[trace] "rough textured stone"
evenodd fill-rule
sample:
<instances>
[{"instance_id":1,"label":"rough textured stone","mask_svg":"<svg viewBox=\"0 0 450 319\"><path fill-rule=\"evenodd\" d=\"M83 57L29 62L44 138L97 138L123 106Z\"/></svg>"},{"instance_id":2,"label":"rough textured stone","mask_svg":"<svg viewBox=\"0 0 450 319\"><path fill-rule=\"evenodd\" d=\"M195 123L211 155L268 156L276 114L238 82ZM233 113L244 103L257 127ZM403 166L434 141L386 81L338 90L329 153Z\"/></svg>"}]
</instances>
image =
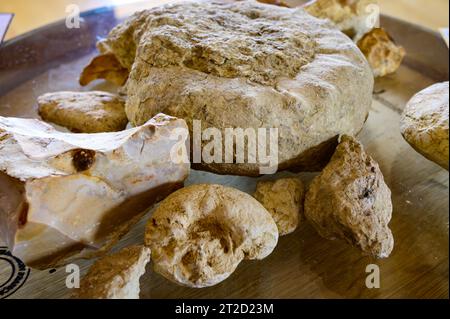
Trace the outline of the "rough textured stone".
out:
<instances>
[{"instance_id":1,"label":"rough textured stone","mask_svg":"<svg viewBox=\"0 0 450 319\"><path fill-rule=\"evenodd\" d=\"M113 29L107 38L97 44L102 54L111 53L131 73L125 87L128 95L126 110L129 120L136 125L142 124L156 113L162 112L185 119L192 131L194 119L201 120L203 128L215 127L225 132L225 128L257 129L262 128L279 128L278 153L279 169L318 170L327 162L335 146L336 137L341 134L357 134L364 124L372 101L373 77L367 61L353 42L327 22L306 14L303 9L292 9L249 1L234 1L230 3L209 1L169 5L137 13L125 22ZM222 174L258 175L261 162L255 163L202 163L198 168Z\"/></svg>"},{"instance_id":2,"label":"rough textured stone","mask_svg":"<svg viewBox=\"0 0 450 319\"><path fill-rule=\"evenodd\" d=\"M145 272L145 268L150 259L151 254L150 249L142 246L132 246L111 255L103 257L94 263L89 270L87 274L80 282L80 287L74 298L83 299L139 299L140 287L139 279Z\"/></svg>"},{"instance_id":3,"label":"rough textured stone","mask_svg":"<svg viewBox=\"0 0 450 319\"><path fill-rule=\"evenodd\" d=\"M284 178L273 181L262 181L257 183L257 187L254 196L269 212L277 225L280 235L286 235L295 231L299 224L303 210L304 198L305 192L303 183L297 178Z\"/></svg>"},{"instance_id":4,"label":"rough textured stone","mask_svg":"<svg viewBox=\"0 0 450 319\"><path fill-rule=\"evenodd\" d=\"M95 133L120 131L126 128L128 121L125 111L125 100L121 97L117 95L105 92L95 91L89 92L62 92L48 93L38 98L39 114L44 121L51 122L67 128L76 133Z\"/></svg>"},{"instance_id":5,"label":"rough textured stone","mask_svg":"<svg viewBox=\"0 0 450 319\"><path fill-rule=\"evenodd\" d=\"M343 136L330 162L320 175L313 180L306 195L305 206L305 216L322 237L329 239L341 239L359 248L366 254L379 258L387 258L393 249L394 241L392 233L388 226L392 215L391 191L385 183L378 165L370 156L366 154L361 144L352 137Z\"/></svg>"},{"instance_id":6,"label":"rough textured stone","mask_svg":"<svg viewBox=\"0 0 450 319\"><path fill-rule=\"evenodd\" d=\"M396 72L400 66L406 54L405 48L398 46L385 30L381 28L375 28L363 36L358 42L358 46L364 54L369 62L373 71L375 77L382 77Z\"/></svg>"},{"instance_id":7,"label":"rough textured stone","mask_svg":"<svg viewBox=\"0 0 450 319\"><path fill-rule=\"evenodd\" d=\"M19 257L31 267L44 268L65 264L72 257L91 257L105 252L140 219L149 207L183 185L189 171L189 164L183 164L171 152L179 142L171 139L172 129L186 128L185 121L159 114L143 126L116 133L84 134L61 133L46 123L36 120L0 117L0 235L13 254Z\"/></svg>"},{"instance_id":8,"label":"rough textured stone","mask_svg":"<svg viewBox=\"0 0 450 319\"><path fill-rule=\"evenodd\" d=\"M154 213L147 226L145 238L146 245L152 249L152 257L155 271L174 282L185 286L200 288L215 285L229 277L243 259L263 259L271 253L277 244L278 236L277 226L270 215L262 205L251 196L238 190L218 185L194 185L180 190L165 199Z\"/></svg>"},{"instance_id":9,"label":"rough textured stone","mask_svg":"<svg viewBox=\"0 0 450 319\"><path fill-rule=\"evenodd\" d=\"M433 162L448 170L449 166L449 82L445 82L436 84L418 93L410 100L405 109L401 121L401 132L405 139L414 149Z\"/></svg>"}]
</instances>

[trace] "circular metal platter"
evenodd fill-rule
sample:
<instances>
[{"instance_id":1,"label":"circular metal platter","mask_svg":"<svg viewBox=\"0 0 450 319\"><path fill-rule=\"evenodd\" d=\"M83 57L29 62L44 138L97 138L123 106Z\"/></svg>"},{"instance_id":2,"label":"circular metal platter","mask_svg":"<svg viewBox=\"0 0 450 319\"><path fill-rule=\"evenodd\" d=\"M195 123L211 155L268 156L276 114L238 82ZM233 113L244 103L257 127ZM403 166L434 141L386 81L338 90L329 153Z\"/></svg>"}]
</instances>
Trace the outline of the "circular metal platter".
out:
<instances>
[{"instance_id":1,"label":"circular metal platter","mask_svg":"<svg viewBox=\"0 0 450 319\"><path fill-rule=\"evenodd\" d=\"M404 105L415 93L436 82L448 80L448 47L437 33L383 15L381 24L408 53L406 60L397 73L377 81L374 93L374 102L368 122L359 137L368 151L379 164L391 189L394 208L391 226L395 239L395 247L390 259L376 260L362 256L359 251L341 242L324 240L304 221L295 233L281 238L273 254L264 260L243 262L231 277L217 286L205 289L191 289L177 286L151 271L151 266L141 280L141 298L448 298L449 278L449 174L414 151L403 139L399 131L399 119ZM82 69L95 53L95 43L99 37L104 37L110 29L135 9L132 5L91 11L84 14L81 29L67 29L63 21L41 28L6 42L0 49L0 116L37 117L36 97L44 93L65 90L79 91L98 90L115 91L114 87L100 81L86 87L79 87L77 79ZM65 298L73 294L65 285L66 271L62 268L55 271L32 271L28 279L10 298ZM220 176L193 170L187 184L204 182L231 185L252 194L258 179L229 176ZM366 284L366 267L370 264L379 265L381 273L381 289L367 289ZM143 242L143 233L147 216L115 248ZM0 270L0 282L7 281L11 271L7 266ZM83 274L93 261L79 261ZM303 180L308 183L315 174L297 174ZM290 173L280 173L274 176L263 177L272 179Z\"/></svg>"}]
</instances>

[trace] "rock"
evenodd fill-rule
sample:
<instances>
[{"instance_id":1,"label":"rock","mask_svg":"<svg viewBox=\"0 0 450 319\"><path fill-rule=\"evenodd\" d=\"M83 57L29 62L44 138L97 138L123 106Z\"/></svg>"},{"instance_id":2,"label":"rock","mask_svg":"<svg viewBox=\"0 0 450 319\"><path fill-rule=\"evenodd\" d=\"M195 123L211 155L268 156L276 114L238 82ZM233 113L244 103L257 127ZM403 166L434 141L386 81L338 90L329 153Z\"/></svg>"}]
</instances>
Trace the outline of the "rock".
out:
<instances>
[{"instance_id":1,"label":"rock","mask_svg":"<svg viewBox=\"0 0 450 319\"><path fill-rule=\"evenodd\" d=\"M273 181L262 181L257 183L257 187L254 196L269 212L277 225L278 229L280 235L286 235L295 231L299 224L301 215L303 211L304 198L305 192L303 183L297 178L284 178Z\"/></svg>"},{"instance_id":2,"label":"rock","mask_svg":"<svg viewBox=\"0 0 450 319\"><path fill-rule=\"evenodd\" d=\"M430 160L436 163L445 169L449 169L449 81L436 84L418 93L408 103L401 118L401 132L406 141L418 152Z\"/></svg>"},{"instance_id":3,"label":"rock","mask_svg":"<svg viewBox=\"0 0 450 319\"><path fill-rule=\"evenodd\" d=\"M329 239L341 239L362 250L364 254L379 258L387 258L393 250L394 242L392 233L388 226L392 215L391 191L385 183L378 165L370 156L366 154L361 144L352 137L343 136L330 162L325 168L322 173L313 180L306 195L305 206L305 216L322 237Z\"/></svg>"},{"instance_id":4,"label":"rock","mask_svg":"<svg viewBox=\"0 0 450 319\"><path fill-rule=\"evenodd\" d=\"M142 246L132 246L124 249L114 254L103 257L94 263L89 270L86 276L81 280L79 289L75 297L79 299L139 299L140 287L140 278L145 272L146 266L150 260L151 254L150 249Z\"/></svg>"},{"instance_id":5,"label":"rock","mask_svg":"<svg viewBox=\"0 0 450 319\"><path fill-rule=\"evenodd\" d=\"M390 35L383 29L378 27L379 23L379 19L380 7L377 0L315 0L307 3L304 7L307 12L318 18L327 19L333 22L339 30L348 35L358 46L364 54L370 65L375 77L382 77L396 72L400 66L406 54L405 49L397 45Z\"/></svg>"},{"instance_id":6,"label":"rock","mask_svg":"<svg viewBox=\"0 0 450 319\"><path fill-rule=\"evenodd\" d=\"M216 285L230 276L243 259L262 259L268 256L276 246L278 239L278 231L275 223L265 208L251 196L238 190L218 185L193 185L178 191L166 198L156 210L147 226L144 243L152 249L152 255L154 270L173 282L189 287L200 288Z\"/></svg>"},{"instance_id":7,"label":"rock","mask_svg":"<svg viewBox=\"0 0 450 319\"><path fill-rule=\"evenodd\" d=\"M372 102L373 76L367 61L354 43L328 22L314 18L300 8L294 9L259 3L254 0L225 3L216 1L186 2L155 8L137 13L111 31L108 37L98 44L101 54L114 54L123 67L131 71L125 87L127 93L126 112L131 124L140 125L159 112L185 119L192 133L194 120L201 120L203 129L216 128L225 136L227 128L248 129L256 134L259 128L278 128L277 153L278 170L319 171L329 160L336 146L339 134L358 134L365 121ZM203 160L196 168L222 174L255 176L261 174L260 169L265 164L260 152L250 150L256 162L249 161L228 163L224 160L211 163ZM204 148L210 141L203 141Z\"/></svg>"},{"instance_id":8,"label":"rock","mask_svg":"<svg viewBox=\"0 0 450 319\"><path fill-rule=\"evenodd\" d=\"M364 54L369 62L373 71L375 77L382 77L396 72L401 65L406 53L405 49L402 47L397 45L387 32L381 28L375 28L363 36L358 42L358 46Z\"/></svg>"},{"instance_id":9,"label":"rock","mask_svg":"<svg viewBox=\"0 0 450 319\"><path fill-rule=\"evenodd\" d=\"M20 258L29 266L42 269L63 265L73 258L89 258L108 251L129 228L140 219L149 207L183 185L189 171L189 165L178 161L173 150L185 147L184 141L179 142L173 139L173 129L186 129L185 121L159 114L142 126L116 133L84 134L61 133L46 123L37 120L0 117L0 237L8 246L13 254Z\"/></svg>"},{"instance_id":10,"label":"rock","mask_svg":"<svg viewBox=\"0 0 450 319\"><path fill-rule=\"evenodd\" d=\"M130 71L122 66L113 54L103 54L93 58L89 65L84 69L80 77L79 81L80 85L84 86L90 83L95 80L100 79L105 79L114 84L120 86L124 85L127 79Z\"/></svg>"},{"instance_id":11,"label":"rock","mask_svg":"<svg viewBox=\"0 0 450 319\"><path fill-rule=\"evenodd\" d=\"M91 133L112 132L124 130L127 126L128 120L124 109L125 105L125 100L121 97L117 95L105 92L93 91L89 92L62 92L48 93L38 98L39 114L44 121L51 122L67 128L76 133Z\"/></svg>"},{"instance_id":12,"label":"rock","mask_svg":"<svg viewBox=\"0 0 450 319\"><path fill-rule=\"evenodd\" d=\"M379 18L379 5L377 0L312 0L302 7L307 11L307 12L315 17L322 19L329 19L344 33L356 41L360 39L364 35L370 31L377 25ZM374 6L378 6L378 11L373 11L377 8Z\"/></svg>"}]
</instances>

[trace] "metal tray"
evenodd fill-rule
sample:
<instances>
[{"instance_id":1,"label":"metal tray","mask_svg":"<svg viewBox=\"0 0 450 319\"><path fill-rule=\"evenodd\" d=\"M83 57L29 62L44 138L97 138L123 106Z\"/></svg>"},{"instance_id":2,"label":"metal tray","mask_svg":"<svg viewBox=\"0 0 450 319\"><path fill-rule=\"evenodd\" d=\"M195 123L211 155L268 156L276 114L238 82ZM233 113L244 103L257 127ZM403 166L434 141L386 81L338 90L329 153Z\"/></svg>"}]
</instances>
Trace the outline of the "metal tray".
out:
<instances>
[{"instance_id":1,"label":"metal tray","mask_svg":"<svg viewBox=\"0 0 450 319\"><path fill-rule=\"evenodd\" d=\"M393 254L387 260L376 260L362 256L358 250L336 241L329 241L320 237L305 221L295 233L281 238L273 254L264 260L243 262L229 279L214 287L203 289L191 289L177 286L151 271L151 266L141 281L141 298L449 298L449 174L414 151L402 138L399 131L399 116L405 104L414 93L436 82L448 80L449 50L438 33L383 15L381 23L407 51L408 55L402 67L396 74L377 81L371 114L360 138L368 151L379 163L393 194L394 211L391 226L396 242ZM98 38L105 36L112 27L137 7L131 6L101 9L84 13L81 29L67 29L63 21L36 30L7 42L0 49L0 114L4 116L37 117L35 99L43 93L61 90L115 90L104 82L97 82L85 88L78 86L77 79L83 67L95 53L95 43ZM66 274L65 267L48 271L30 270L0 248L0 297L21 298L65 298L74 293L65 286ZM205 182L231 185L251 193L258 179L216 175L193 170L187 184ZM373 263L380 267L381 285L380 289L367 289L366 284L366 266ZM146 216L115 248L142 242ZM79 265L84 273L93 261L80 261ZM315 174L298 174L307 184ZM267 178L273 178L290 174L281 173Z\"/></svg>"}]
</instances>

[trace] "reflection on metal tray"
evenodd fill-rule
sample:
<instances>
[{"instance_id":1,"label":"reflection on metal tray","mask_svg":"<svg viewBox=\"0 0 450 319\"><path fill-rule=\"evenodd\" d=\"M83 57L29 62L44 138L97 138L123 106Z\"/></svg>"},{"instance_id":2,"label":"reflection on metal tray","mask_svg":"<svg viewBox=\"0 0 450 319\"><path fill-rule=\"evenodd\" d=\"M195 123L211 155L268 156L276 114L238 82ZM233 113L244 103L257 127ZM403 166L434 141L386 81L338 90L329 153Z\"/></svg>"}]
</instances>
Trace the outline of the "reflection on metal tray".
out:
<instances>
[{"instance_id":1,"label":"reflection on metal tray","mask_svg":"<svg viewBox=\"0 0 450 319\"><path fill-rule=\"evenodd\" d=\"M10 24L14 16L13 14L9 13L0 13L0 45L1 45L8 30Z\"/></svg>"},{"instance_id":2,"label":"reflection on metal tray","mask_svg":"<svg viewBox=\"0 0 450 319\"><path fill-rule=\"evenodd\" d=\"M399 116L406 102L413 94L435 82L448 80L448 48L439 34L399 20L384 16L381 23L408 52L407 60L396 74L377 81L372 112L360 138L369 152L379 163L393 194L394 211L391 226L396 242L392 257L383 261L361 256L359 251L341 243L323 239L304 221L296 232L281 239L274 253L263 261L243 262L229 279L214 287L199 290L180 287L151 272L150 266L142 281L141 298L400 298L448 298L449 277L449 239L448 235L449 183L448 173L415 152L402 138L399 131ZM37 117L35 99L43 93L61 90L115 90L106 83L98 81L87 87L80 87L77 82L81 70L95 53L95 43L98 38L105 36L114 25L134 8L130 6L91 11L83 15L84 21L79 29L67 29L63 22L58 22L9 41L0 49L0 114L4 116ZM45 272L33 270L9 298L68 298L72 293L65 285L65 268ZM251 193L258 179L229 176L220 176L208 173L193 171L187 184L203 182L230 185ZM366 265L376 263L381 269L381 289L366 289ZM116 247L142 242L146 217ZM0 261L0 285L19 273ZM83 274L93 261L79 261ZM307 183L315 174L298 174ZM281 173L267 179L289 174Z\"/></svg>"}]
</instances>

